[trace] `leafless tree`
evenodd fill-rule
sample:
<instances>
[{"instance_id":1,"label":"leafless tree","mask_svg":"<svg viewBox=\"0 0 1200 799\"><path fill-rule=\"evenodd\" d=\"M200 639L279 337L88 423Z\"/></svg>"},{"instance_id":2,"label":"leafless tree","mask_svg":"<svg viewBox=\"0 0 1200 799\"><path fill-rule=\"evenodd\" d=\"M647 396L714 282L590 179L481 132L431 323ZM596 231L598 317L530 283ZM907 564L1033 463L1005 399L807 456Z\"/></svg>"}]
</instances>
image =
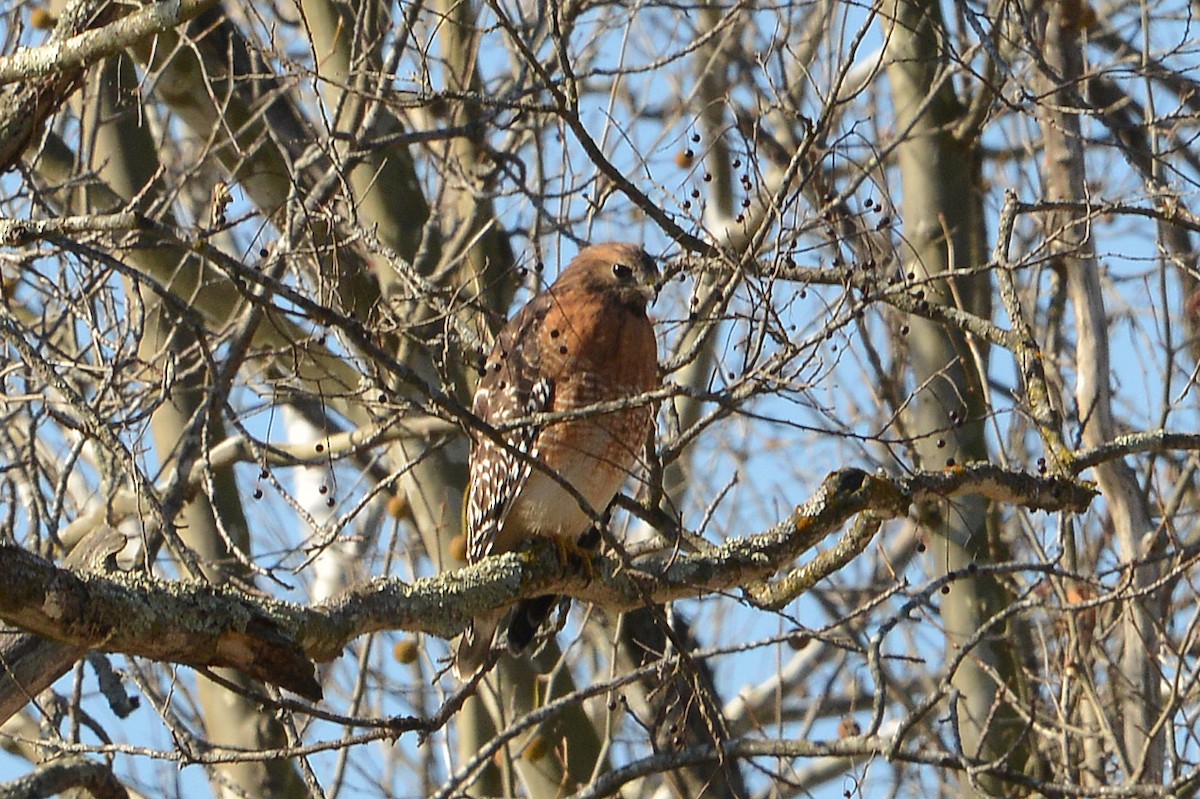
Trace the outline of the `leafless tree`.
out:
<instances>
[{"instance_id":1,"label":"leafless tree","mask_svg":"<svg viewBox=\"0 0 1200 799\"><path fill-rule=\"evenodd\" d=\"M477 0L263 3L0 0L0 722L0 796L339 796L1193 796L1200 781L1200 651L1197 403L1200 215L1200 8L1183 0L1018 2L917 0L695 3ZM635 240L663 264L665 283L654 310L663 380L644 467L606 514L603 546L582 570L546 542L466 567L460 523L469 436L496 434L468 412L480 361L500 324L587 242ZM448 670L450 642L472 615L550 592L569 596L532 656L501 657L485 678L461 685Z\"/></svg>"}]
</instances>

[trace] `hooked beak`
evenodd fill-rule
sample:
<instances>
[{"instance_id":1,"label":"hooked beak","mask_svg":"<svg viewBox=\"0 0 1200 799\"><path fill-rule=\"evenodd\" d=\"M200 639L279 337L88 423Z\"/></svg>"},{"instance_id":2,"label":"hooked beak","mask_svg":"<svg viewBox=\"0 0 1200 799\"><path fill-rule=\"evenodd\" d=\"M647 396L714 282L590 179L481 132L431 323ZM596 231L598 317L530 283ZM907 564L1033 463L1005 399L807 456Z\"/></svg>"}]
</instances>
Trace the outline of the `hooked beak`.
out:
<instances>
[{"instance_id":1,"label":"hooked beak","mask_svg":"<svg viewBox=\"0 0 1200 799\"><path fill-rule=\"evenodd\" d=\"M661 290L662 286L661 282L657 279L652 278L641 286L642 294L650 304L654 303L657 299Z\"/></svg>"}]
</instances>

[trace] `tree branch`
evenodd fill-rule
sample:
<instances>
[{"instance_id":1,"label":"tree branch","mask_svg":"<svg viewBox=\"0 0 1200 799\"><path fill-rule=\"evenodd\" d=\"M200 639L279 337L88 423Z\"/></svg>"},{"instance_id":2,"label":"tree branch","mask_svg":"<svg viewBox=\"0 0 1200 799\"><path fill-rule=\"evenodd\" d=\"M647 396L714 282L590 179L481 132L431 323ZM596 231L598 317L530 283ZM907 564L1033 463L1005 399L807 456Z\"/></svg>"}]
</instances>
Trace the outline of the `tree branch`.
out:
<instances>
[{"instance_id":1,"label":"tree branch","mask_svg":"<svg viewBox=\"0 0 1200 799\"><path fill-rule=\"evenodd\" d=\"M47 44L23 49L10 56L0 57L0 85L24 81L69 70L85 68L134 44L147 37L158 34L187 22L215 4L217 0L164 0L146 6L130 14L101 27L81 32L77 29L63 29L61 24ZM80 2L73 5L103 8L105 4L93 2Z\"/></svg>"},{"instance_id":2,"label":"tree branch","mask_svg":"<svg viewBox=\"0 0 1200 799\"><path fill-rule=\"evenodd\" d=\"M71 645L202 667L227 666L312 699L321 696L310 660L326 661L337 657L348 642L369 632L400 629L448 637L458 633L470 617L523 599L549 593L565 595L618 611L739 588L767 579L857 515L868 511L877 520L904 515L913 502L975 494L1035 509L1083 511L1095 495L1091 487L1062 478L1038 477L981 463L895 480L848 468L829 475L812 498L781 523L764 532L729 541L702 554L658 554L638 561L633 569L617 558L602 554L592 557L590 578L574 569L564 569L553 542L539 540L523 551L491 557L478 564L409 583L394 579L378 579L312 608L199 582L173 581L124 572L75 573L12 545L0 545L0 618L24 629ZM842 565L834 558L826 573L807 576L813 583Z\"/></svg>"},{"instance_id":3,"label":"tree branch","mask_svg":"<svg viewBox=\"0 0 1200 799\"><path fill-rule=\"evenodd\" d=\"M114 11L114 5L104 0L77 0L67 6L48 42L40 47L26 48L0 59L0 173L8 170L39 134L45 122L75 90L81 82L85 68L141 39L182 23L214 4L216 0L169 0L153 4L106 25ZM15 83L12 88L2 88Z\"/></svg>"},{"instance_id":4,"label":"tree branch","mask_svg":"<svg viewBox=\"0 0 1200 799\"><path fill-rule=\"evenodd\" d=\"M0 618L25 630L74 646L133 655L203 667L228 666L316 701L322 695L312 665L290 637L273 620L275 601L200 582L169 581L132 573L79 573L60 567L11 543L0 544L0 583L6 586L0 594Z\"/></svg>"},{"instance_id":5,"label":"tree branch","mask_svg":"<svg viewBox=\"0 0 1200 799\"><path fill-rule=\"evenodd\" d=\"M12 781L0 784L0 799L38 799L60 795L79 795L69 789L81 789L97 799L128 799L129 794L107 765L80 757L71 757L64 760L57 760L39 765L34 772Z\"/></svg>"}]
</instances>

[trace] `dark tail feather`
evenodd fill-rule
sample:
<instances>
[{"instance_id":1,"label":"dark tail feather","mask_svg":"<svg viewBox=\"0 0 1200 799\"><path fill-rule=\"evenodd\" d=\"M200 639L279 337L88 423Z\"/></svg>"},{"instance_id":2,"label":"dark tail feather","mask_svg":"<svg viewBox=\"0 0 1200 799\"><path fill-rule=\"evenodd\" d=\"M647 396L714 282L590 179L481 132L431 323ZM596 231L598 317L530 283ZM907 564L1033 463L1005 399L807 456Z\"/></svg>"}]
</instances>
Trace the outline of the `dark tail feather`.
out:
<instances>
[{"instance_id":1,"label":"dark tail feather","mask_svg":"<svg viewBox=\"0 0 1200 799\"><path fill-rule=\"evenodd\" d=\"M520 654L530 644L541 625L545 622L559 597L552 595L546 595L523 601L515 607L507 632L507 646L510 653L514 655Z\"/></svg>"}]
</instances>

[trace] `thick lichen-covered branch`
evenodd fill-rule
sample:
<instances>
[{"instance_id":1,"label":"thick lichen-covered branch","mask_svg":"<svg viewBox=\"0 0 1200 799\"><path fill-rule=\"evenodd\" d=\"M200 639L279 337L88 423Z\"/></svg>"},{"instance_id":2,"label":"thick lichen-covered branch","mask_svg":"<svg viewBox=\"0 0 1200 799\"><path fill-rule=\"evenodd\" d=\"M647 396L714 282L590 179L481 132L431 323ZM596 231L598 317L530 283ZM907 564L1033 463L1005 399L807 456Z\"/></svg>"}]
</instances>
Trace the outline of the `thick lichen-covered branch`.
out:
<instances>
[{"instance_id":1,"label":"thick lichen-covered branch","mask_svg":"<svg viewBox=\"0 0 1200 799\"><path fill-rule=\"evenodd\" d=\"M167 581L142 574L119 572L77 572L57 566L15 545L0 545L0 581L6 588L0 595L0 618L22 629L70 645L204 667L227 666L316 700L321 694L312 665L288 633L286 609L270 599L196 581Z\"/></svg>"},{"instance_id":2,"label":"thick lichen-covered branch","mask_svg":"<svg viewBox=\"0 0 1200 799\"><path fill-rule=\"evenodd\" d=\"M81 573L57 566L15 546L0 546L0 579L7 588L0 596L0 618L21 628L72 645L197 666L227 666L309 697L319 696L311 662L334 659L351 640L380 630L403 630L450 637L460 632L468 619L484 611L545 593L560 594L620 610L743 588L752 589L788 567L799 557L859 514L871 521L871 535L882 520L905 515L914 501L978 494L1034 509L1082 511L1095 495L1090 486L1060 478L1042 478L981 463L897 480L848 469L830 474L812 498L771 529L725 542L702 553L649 555L630 564L607 554L595 555L589 571L562 565L555 545L539 540L525 550L486 559L481 563L410 583L380 578L319 605L307 607L200 582L167 580L116 571ZM856 526L851 544L831 550L843 556L816 560L824 566L803 571L806 586L837 570L870 539Z\"/></svg>"}]
</instances>

